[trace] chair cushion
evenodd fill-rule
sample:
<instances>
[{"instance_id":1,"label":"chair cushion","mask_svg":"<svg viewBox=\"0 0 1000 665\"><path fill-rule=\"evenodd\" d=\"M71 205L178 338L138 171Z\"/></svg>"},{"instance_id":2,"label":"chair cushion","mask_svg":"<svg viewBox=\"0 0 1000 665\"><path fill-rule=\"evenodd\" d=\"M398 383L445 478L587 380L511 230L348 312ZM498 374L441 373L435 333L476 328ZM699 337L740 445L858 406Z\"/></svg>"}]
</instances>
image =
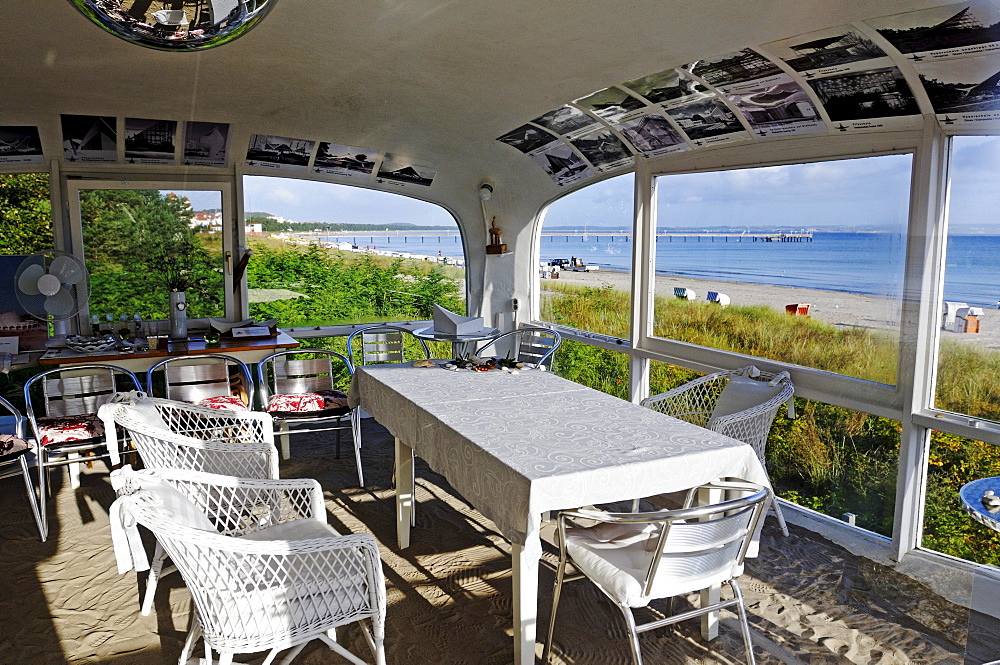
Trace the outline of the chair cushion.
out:
<instances>
[{"instance_id":1,"label":"chair cushion","mask_svg":"<svg viewBox=\"0 0 1000 665\"><path fill-rule=\"evenodd\" d=\"M199 405L215 409L248 410L247 406L240 397L233 395L222 395L203 399L198 402Z\"/></svg>"},{"instance_id":2,"label":"chair cushion","mask_svg":"<svg viewBox=\"0 0 1000 665\"><path fill-rule=\"evenodd\" d=\"M218 533L217 529L203 512L187 497L177 489L163 482L151 483L143 485L143 491L147 493L153 500L158 516L165 518L184 526Z\"/></svg>"},{"instance_id":3,"label":"chair cushion","mask_svg":"<svg viewBox=\"0 0 1000 665\"><path fill-rule=\"evenodd\" d=\"M23 439L7 434L0 434L0 460L8 460L16 458L31 449L30 444Z\"/></svg>"},{"instance_id":4,"label":"chair cushion","mask_svg":"<svg viewBox=\"0 0 1000 665\"><path fill-rule=\"evenodd\" d=\"M267 411L273 415L287 418L317 416L335 416L347 413L350 409L347 403L347 395L340 391L331 389L306 393L286 394L273 395L268 401Z\"/></svg>"},{"instance_id":5,"label":"chair cushion","mask_svg":"<svg viewBox=\"0 0 1000 665\"><path fill-rule=\"evenodd\" d=\"M298 541L339 535L337 531L325 523L312 519L297 519L271 526L240 536L243 540L258 541L282 540L291 541Z\"/></svg>"},{"instance_id":6,"label":"chair cushion","mask_svg":"<svg viewBox=\"0 0 1000 665\"><path fill-rule=\"evenodd\" d=\"M717 418L734 414L751 408L767 401L780 393L784 387L779 382L772 386L767 382L736 375L729 378L725 387L719 397L714 408L709 423Z\"/></svg>"},{"instance_id":7,"label":"chair cushion","mask_svg":"<svg viewBox=\"0 0 1000 665\"><path fill-rule=\"evenodd\" d=\"M103 423L95 413L85 415L62 417L49 417L37 419L38 431L38 439L41 446L93 439L103 437L105 432Z\"/></svg>"},{"instance_id":8,"label":"chair cushion","mask_svg":"<svg viewBox=\"0 0 1000 665\"><path fill-rule=\"evenodd\" d=\"M649 596L643 596L643 587L653 554L658 528L647 524L624 524L604 523L591 527L575 527L567 529L567 550L576 567L611 593L616 600L634 608L646 606L652 599L666 598L699 590L722 582L737 575L742 571L733 565L739 543L699 556L681 555L686 551L697 550L706 545L711 533L703 534L701 529L685 533L684 524L675 524L658 567L656 578Z\"/></svg>"}]
</instances>

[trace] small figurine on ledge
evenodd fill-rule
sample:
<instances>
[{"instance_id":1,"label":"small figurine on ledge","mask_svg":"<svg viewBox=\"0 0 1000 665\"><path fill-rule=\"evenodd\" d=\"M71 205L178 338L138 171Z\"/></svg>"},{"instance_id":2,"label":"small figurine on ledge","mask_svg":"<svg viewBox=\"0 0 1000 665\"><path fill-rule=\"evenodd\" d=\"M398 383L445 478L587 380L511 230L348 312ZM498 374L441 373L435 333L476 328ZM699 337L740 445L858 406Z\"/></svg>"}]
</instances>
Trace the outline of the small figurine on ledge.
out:
<instances>
[{"instance_id":1,"label":"small figurine on ledge","mask_svg":"<svg viewBox=\"0 0 1000 665\"><path fill-rule=\"evenodd\" d=\"M507 247L505 243L502 243L501 237L502 229L496 226L496 218L494 215L491 226L488 230L490 237L490 242L486 248L486 254L502 254L507 251Z\"/></svg>"}]
</instances>

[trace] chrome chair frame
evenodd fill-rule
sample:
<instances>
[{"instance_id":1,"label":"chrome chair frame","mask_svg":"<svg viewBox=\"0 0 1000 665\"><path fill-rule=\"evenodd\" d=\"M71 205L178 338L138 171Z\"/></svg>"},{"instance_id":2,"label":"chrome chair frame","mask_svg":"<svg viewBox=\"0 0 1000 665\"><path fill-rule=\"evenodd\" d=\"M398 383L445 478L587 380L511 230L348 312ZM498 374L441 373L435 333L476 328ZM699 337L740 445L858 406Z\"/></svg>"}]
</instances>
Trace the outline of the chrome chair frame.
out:
<instances>
[{"instance_id":1,"label":"chrome chair frame","mask_svg":"<svg viewBox=\"0 0 1000 665\"><path fill-rule=\"evenodd\" d=\"M718 481L689 490L683 509L643 513L610 513L597 510L561 511L558 516L557 537L560 553L554 586L552 611L541 663L549 663L557 612L563 583L586 577L619 608L626 620L634 665L642 665L638 634L734 606L739 618L747 662L756 665L742 592L735 577L742 572L743 561L760 524L764 509L771 495L770 489L747 483ZM641 594L630 603L582 571L570 578L566 577L566 563L576 563L567 551L567 522L571 519L636 527L651 525L652 529L645 533L633 530L631 538L644 538L639 542L650 554L644 578L637 580L641 585ZM661 596L653 595L658 573L664 562L669 562L667 569L676 581L670 587L674 592L662 598L670 598L699 590L699 581L709 576L732 589L733 599L704 604L700 607L643 624L636 624L631 607L642 607ZM752 494L704 506L692 506L699 490L721 490ZM686 557L696 560L687 570L675 564ZM709 530L703 542L692 536L698 530ZM680 533L675 542L670 538L673 529ZM727 580L717 578L728 574Z\"/></svg>"},{"instance_id":2,"label":"chrome chair frame","mask_svg":"<svg viewBox=\"0 0 1000 665\"><path fill-rule=\"evenodd\" d=\"M244 384L243 391L246 395L245 407L250 410L254 407L254 383L248 366L237 358L222 353L210 353L187 356L168 357L152 365L146 372L146 388L150 396L197 404L203 399L215 397L233 396L233 386L229 369L235 367ZM165 388L163 394L157 394L154 381L158 372L162 373Z\"/></svg>"},{"instance_id":3,"label":"chrome chair frame","mask_svg":"<svg viewBox=\"0 0 1000 665\"><path fill-rule=\"evenodd\" d=\"M28 501L42 542L46 542L47 536L40 512L36 488L31 478L27 458L30 449L22 452L15 457L0 461L0 467L13 467L0 471L0 478L12 477L20 473L24 480ZM25 428L26 418L7 400L0 396L0 408L9 412L10 416L1 417L6 421L3 430L9 429L6 433L27 441L25 434ZM33 446L37 449L37 442ZM5 426L12 424L11 428Z\"/></svg>"},{"instance_id":4,"label":"chrome chair frame","mask_svg":"<svg viewBox=\"0 0 1000 665\"><path fill-rule=\"evenodd\" d=\"M276 352L262 359L257 366L257 391L260 396L260 407L266 411L271 396L281 394L292 394L335 389L333 382L334 373L333 358L339 359L347 370L349 375L353 377L354 368L348 357L329 349L311 348L298 348ZM328 431L336 432L337 458L340 454L341 432L350 428L352 433L359 486L364 487L364 479L361 458L360 418L358 409L352 409L345 413L334 414L318 411L316 416L301 416L289 417L271 414L281 442L282 459L290 458L289 436L294 433L312 433ZM326 356L319 359L295 360L288 357L302 354L316 354ZM280 374L275 373L278 360L285 360L286 371ZM299 424L330 424L334 425L325 427L292 428ZM349 424L344 424L344 418L349 419Z\"/></svg>"},{"instance_id":5,"label":"chrome chair frame","mask_svg":"<svg viewBox=\"0 0 1000 665\"><path fill-rule=\"evenodd\" d=\"M114 365L94 363L64 366L42 372L29 378L23 389L28 418L35 441L38 469L41 524L47 538L47 500L49 492L48 468L81 463L79 453L95 453L94 459L109 459L115 464L120 458L123 447L114 436L114 451L107 446L107 436L45 445L38 419L48 417L68 417L92 415L96 418L99 407L110 399L114 393L141 389L139 379L130 371ZM71 487L79 487L79 467L70 467ZM40 410L35 405L40 400L32 395L37 384L42 386ZM127 388L118 385L118 379L131 381L132 385Z\"/></svg>"},{"instance_id":6,"label":"chrome chair frame","mask_svg":"<svg viewBox=\"0 0 1000 665\"><path fill-rule=\"evenodd\" d=\"M526 326L496 336L477 350L478 357L484 357L484 352L493 350L495 355L496 349L506 340L516 338L516 346L513 357L508 353L507 358L537 367L551 368L555 352L562 343L562 337L558 332L545 327L535 326Z\"/></svg>"}]
</instances>

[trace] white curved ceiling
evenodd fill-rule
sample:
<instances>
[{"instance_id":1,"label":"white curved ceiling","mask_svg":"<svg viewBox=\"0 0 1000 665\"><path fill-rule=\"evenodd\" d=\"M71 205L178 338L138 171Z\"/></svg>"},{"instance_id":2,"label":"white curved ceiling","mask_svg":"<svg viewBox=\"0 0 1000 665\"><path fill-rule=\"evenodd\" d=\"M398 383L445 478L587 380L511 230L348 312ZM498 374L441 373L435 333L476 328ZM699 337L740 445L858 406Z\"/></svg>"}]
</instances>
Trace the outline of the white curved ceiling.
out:
<instances>
[{"instance_id":1,"label":"white curved ceiling","mask_svg":"<svg viewBox=\"0 0 1000 665\"><path fill-rule=\"evenodd\" d=\"M0 75L0 126L38 126L46 159L62 158L60 114L73 114L231 123L231 164L244 160L250 136L258 133L373 148L439 166L433 185L404 192L454 208L456 197L473 197L482 178L504 183L541 202L560 191L541 168L496 138L563 104L612 85L698 60L878 17L942 5L931 0L811 0L793 3L782 0L762 0L758 2L633 0L627 2L543 0L494 1L482 0L280 0L266 20L232 44L197 53L169 53L141 48L104 33L63 0L35 1L0 0L4 63ZM906 69L905 59L896 54L895 63Z\"/></svg>"}]
</instances>

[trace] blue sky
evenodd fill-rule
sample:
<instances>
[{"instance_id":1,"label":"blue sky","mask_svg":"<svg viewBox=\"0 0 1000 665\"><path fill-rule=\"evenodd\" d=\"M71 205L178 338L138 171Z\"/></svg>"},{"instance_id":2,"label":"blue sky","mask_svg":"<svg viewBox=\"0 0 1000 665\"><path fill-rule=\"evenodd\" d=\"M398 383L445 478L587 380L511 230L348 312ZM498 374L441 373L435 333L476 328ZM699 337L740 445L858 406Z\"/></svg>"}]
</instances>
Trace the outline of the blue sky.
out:
<instances>
[{"instance_id":1,"label":"blue sky","mask_svg":"<svg viewBox=\"0 0 1000 665\"><path fill-rule=\"evenodd\" d=\"M819 229L825 227L876 227L902 230L906 220L911 160L909 154L868 158L672 176L661 179L658 203L659 227L695 228L716 226L787 229ZM375 224L405 222L421 225L455 226L451 215L438 206L402 196L356 187L287 178L250 176L245 180L246 210L271 213L298 221ZM994 213L1000 208L1000 188L996 174L1000 169L1000 137L956 137L953 170L951 226L954 230L1000 232ZM630 227L634 177L627 174L589 185L553 203L546 215L545 226ZM217 195L200 196L192 191L189 195L196 209L217 206Z\"/></svg>"}]
</instances>

